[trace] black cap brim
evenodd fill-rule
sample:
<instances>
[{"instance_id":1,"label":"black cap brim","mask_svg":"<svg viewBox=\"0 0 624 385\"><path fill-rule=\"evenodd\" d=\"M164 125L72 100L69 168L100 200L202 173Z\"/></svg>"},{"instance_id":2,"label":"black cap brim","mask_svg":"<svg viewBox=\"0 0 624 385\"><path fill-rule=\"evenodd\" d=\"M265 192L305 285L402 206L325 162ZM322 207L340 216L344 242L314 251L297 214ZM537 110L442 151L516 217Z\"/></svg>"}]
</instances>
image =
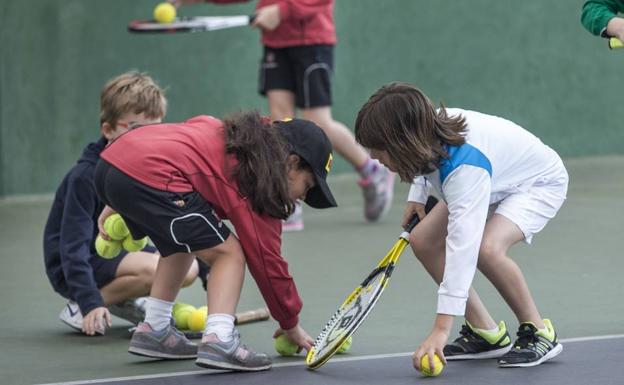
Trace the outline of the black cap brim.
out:
<instances>
[{"instance_id":1,"label":"black cap brim","mask_svg":"<svg viewBox=\"0 0 624 385\"><path fill-rule=\"evenodd\" d=\"M305 203L314 208L322 209L324 208L337 207L337 204L325 179L321 177L315 173L316 185L311 189L310 189L306 195Z\"/></svg>"}]
</instances>

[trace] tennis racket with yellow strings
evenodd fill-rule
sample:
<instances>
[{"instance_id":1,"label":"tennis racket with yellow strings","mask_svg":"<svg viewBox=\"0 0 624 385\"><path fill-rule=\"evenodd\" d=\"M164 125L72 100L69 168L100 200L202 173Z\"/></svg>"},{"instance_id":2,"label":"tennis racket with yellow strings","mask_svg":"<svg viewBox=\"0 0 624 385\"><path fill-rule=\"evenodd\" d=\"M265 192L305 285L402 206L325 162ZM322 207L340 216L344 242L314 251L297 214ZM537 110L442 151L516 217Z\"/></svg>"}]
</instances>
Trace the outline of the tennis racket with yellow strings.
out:
<instances>
[{"instance_id":1,"label":"tennis racket with yellow strings","mask_svg":"<svg viewBox=\"0 0 624 385\"><path fill-rule=\"evenodd\" d=\"M412 230L419 222L419 215L415 215L401 233L399 238L388 252L355 290L347 297L339 308L332 316L318 336L313 346L308 352L306 359L306 365L311 369L317 369L327 362L355 332L370 312L380 297L388 283L395 266L405 248L409 243L409 235ZM436 198L430 197L426 206L427 212L438 202Z\"/></svg>"}]
</instances>

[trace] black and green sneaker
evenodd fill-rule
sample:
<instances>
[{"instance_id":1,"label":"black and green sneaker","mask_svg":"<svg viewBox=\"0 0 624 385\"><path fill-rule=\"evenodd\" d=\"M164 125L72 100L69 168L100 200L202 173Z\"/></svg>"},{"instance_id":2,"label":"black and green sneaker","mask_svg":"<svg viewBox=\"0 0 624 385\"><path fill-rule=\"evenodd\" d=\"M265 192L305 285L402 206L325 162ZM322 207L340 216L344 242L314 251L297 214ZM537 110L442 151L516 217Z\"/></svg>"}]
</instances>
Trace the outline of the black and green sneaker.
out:
<instances>
[{"instance_id":1,"label":"black and green sneaker","mask_svg":"<svg viewBox=\"0 0 624 385\"><path fill-rule=\"evenodd\" d=\"M490 333L476 332L467 321L460 330L460 336L451 343L445 346L443 352L447 360L482 359L496 358L505 355L511 348L511 340L504 321L499 322L499 329L498 333Z\"/></svg>"},{"instance_id":2,"label":"black and green sneaker","mask_svg":"<svg viewBox=\"0 0 624 385\"><path fill-rule=\"evenodd\" d=\"M563 347L559 342L555 331L550 320L544 319L543 321L546 327L546 332L538 330L532 322L526 322L521 324L517 333L517 339L512 349L498 360L499 367L528 367L535 366L555 357L562 351Z\"/></svg>"}]
</instances>

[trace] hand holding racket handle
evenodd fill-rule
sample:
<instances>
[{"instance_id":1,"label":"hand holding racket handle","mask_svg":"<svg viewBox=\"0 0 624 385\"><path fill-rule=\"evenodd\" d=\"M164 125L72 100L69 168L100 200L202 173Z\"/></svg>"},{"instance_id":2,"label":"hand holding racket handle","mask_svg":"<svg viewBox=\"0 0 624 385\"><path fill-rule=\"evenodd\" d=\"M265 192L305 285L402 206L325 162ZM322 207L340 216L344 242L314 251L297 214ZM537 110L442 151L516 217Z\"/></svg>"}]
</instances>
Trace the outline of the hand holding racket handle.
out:
<instances>
[{"instance_id":1,"label":"hand holding racket handle","mask_svg":"<svg viewBox=\"0 0 624 385\"><path fill-rule=\"evenodd\" d=\"M612 49L619 49L624 48L624 44L622 41L615 37L611 37L609 40L609 48Z\"/></svg>"},{"instance_id":2,"label":"hand holding racket handle","mask_svg":"<svg viewBox=\"0 0 624 385\"><path fill-rule=\"evenodd\" d=\"M413 217L412 218L405 228L405 233L406 231L409 235L413 229L420 221L420 219L417 213L414 213Z\"/></svg>"},{"instance_id":3,"label":"hand holding racket handle","mask_svg":"<svg viewBox=\"0 0 624 385\"><path fill-rule=\"evenodd\" d=\"M410 221L406 226L404 230L406 231L400 236L408 241L409 234L420 221L420 219L417 213L415 213ZM425 213L429 213L433 207L437 204L438 200L435 196L429 196L427 201L425 205ZM404 234L406 233L408 234L405 237Z\"/></svg>"}]
</instances>

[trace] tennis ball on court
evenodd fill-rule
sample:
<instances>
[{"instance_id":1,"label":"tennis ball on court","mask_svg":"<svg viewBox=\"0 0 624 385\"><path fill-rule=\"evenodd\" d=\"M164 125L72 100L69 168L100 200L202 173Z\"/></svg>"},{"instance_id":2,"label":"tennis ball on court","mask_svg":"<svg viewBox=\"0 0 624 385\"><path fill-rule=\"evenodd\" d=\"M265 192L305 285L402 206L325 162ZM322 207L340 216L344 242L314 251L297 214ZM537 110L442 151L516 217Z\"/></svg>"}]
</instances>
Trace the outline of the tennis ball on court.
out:
<instances>
[{"instance_id":1,"label":"tennis ball on court","mask_svg":"<svg viewBox=\"0 0 624 385\"><path fill-rule=\"evenodd\" d=\"M190 330L195 331L203 331L205 327L207 316L207 312L197 309L191 313L188 320L188 326Z\"/></svg>"},{"instance_id":2,"label":"tennis ball on court","mask_svg":"<svg viewBox=\"0 0 624 385\"><path fill-rule=\"evenodd\" d=\"M430 377L434 377L439 375L442 371L444 366L437 354L434 356L433 360L434 366L432 370L429 365L429 358L426 353L421 359L421 373L425 376Z\"/></svg>"},{"instance_id":3,"label":"tennis ball on court","mask_svg":"<svg viewBox=\"0 0 624 385\"><path fill-rule=\"evenodd\" d=\"M283 334L282 334L277 337L274 341L275 350L282 356L291 356L296 354L299 350L299 346L293 343Z\"/></svg>"},{"instance_id":4,"label":"tennis ball on court","mask_svg":"<svg viewBox=\"0 0 624 385\"><path fill-rule=\"evenodd\" d=\"M160 23L172 23L176 16L176 10L175 6L168 2L164 2L157 5L154 9L153 16L156 21Z\"/></svg>"},{"instance_id":5,"label":"tennis ball on court","mask_svg":"<svg viewBox=\"0 0 624 385\"><path fill-rule=\"evenodd\" d=\"M129 252L134 252L142 250L146 246L148 242L148 238L146 237L143 238L138 240L133 239L131 235L127 235L129 236L125 237L122 243L122 247Z\"/></svg>"},{"instance_id":6,"label":"tennis ball on court","mask_svg":"<svg viewBox=\"0 0 624 385\"><path fill-rule=\"evenodd\" d=\"M121 243L118 241L110 241L105 239L98 235L95 242L95 246L97 254L101 257L107 259L112 259L116 257L120 253L121 249Z\"/></svg>"},{"instance_id":7,"label":"tennis ball on court","mask_svg":"<svg viewBox=\"0 0 624 385\"><path fill-rule=\"evenodd\" d=\"M104 224L104 229L111 239L116 240L121 240L125 238L129 235L129 230L124 221L122 217L118 214L114 214L106 218Z\"/></svg>"},{"instance_id":8,"label":"tennis ball on court","mask_svg":"<svg viewBox=\"0 0 624 385\"><path fill-rule=\"evenodd\" d=\"M173 312L173 316L175 321L176 327L181 330L189 329L189 322L191 315L197 310L191 305L187 305L177 309Z\"/></svg>"},{"instance_id":9,"label":"tennis ball on court","mask_svg":"<svg viewBox=\"0 0 624 385\"><path fill-rule=\"evenodd\" d=\"M348 352L351 346L352 342L352 336L349 336L347 339L341 346L337 351L337 354L341 354L346 353Z\"/></svg>"}]
</instances>

